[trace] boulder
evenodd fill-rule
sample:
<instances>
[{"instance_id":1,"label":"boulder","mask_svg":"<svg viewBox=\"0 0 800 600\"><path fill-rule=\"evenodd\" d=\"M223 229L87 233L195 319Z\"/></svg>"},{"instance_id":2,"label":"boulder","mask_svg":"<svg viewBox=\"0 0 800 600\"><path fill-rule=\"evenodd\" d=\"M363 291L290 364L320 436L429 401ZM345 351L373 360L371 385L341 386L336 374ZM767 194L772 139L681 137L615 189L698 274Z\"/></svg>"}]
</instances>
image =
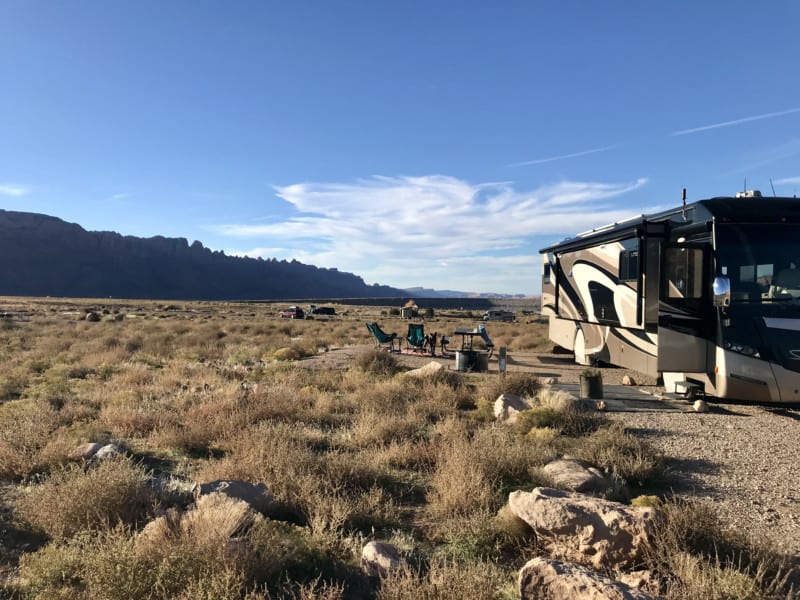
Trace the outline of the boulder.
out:
<instances>
[{"instance_id":1,"label":"boulder","mask_svg":"<svg viewBox=\"0 0 800 600\"><path fill-rule=\"evenodd\" d=\"M693 410L698 413L705 413L709 412L709 407L707 403L701 399L697 399L693 404Z\"/></svg>"},{"instance_id":2,"label":"boulder","mask_svg":"<svg viewBox=\"0 0 800 600\"><path fill-rule=\"evenodd\" d=\"M505 422L514 423L518 417L519 413L530 408L530 407L520 396L503 392L495 401L493 410L495 417L498 421Z\"/></svg>"},{"instance_id":3,"label":"boulder","mask_svg":"<svg viewBox=\"0 0 800 600\"><path fill-rule=\"evenodd\" d=\"M629 375L625 375L622 379L622 385L629 386L635 386L636 382L633 377Z\"/></svg>"},{"instance_id":4,"label":"boulder","mask_svg":"<svg viewBox=\"0 0 800 600\"><path fill-rule=\"evenodd\" d=\"M363 571L370 576L380 576L397 569L402 566L402 561L399 553L394 545L382 542L372 541L365 545L362 551L361 563Z\"/></svg>"},{"instance_id":5,"label":"boulder","mask_svg":"<svg viewBox=\"0 0 800 600\"><path fill-rule=\"evenodd\" d=\"M95 322L99 322L101 319L100 315L96 312L92 311L87 313L86 312L85 319L86 321Z\"/></svg>"},{"instance_id":6,"label":"boulder","mask_svg":"<svg viewBox=\"0 0 800 600\"><path fill-rule=\"evenodd\" d=\"M658 597L630 587L624 583L611 579L583 566L537 557L528 562L521 570L519 576L519 587L521 600L572 600L580 598L582 600L654 600Z\"/></svg>"},{"instance_id":7,"label":"boulder","mask_svg":"<svg viewBox=\"0 0 800 600\"><path fill-rule=\"evenodd\" d=\"M566 456L553 461L544 466L543 470L558 487L577 492L593 492L602 493L612 488L613 484L600 470L584 461Z\"/></svg>"},{"instance_id":8,"label":"boulder","mask_svg":"<svg viewBox=\"0 0 800 600\"><path fill-rule=\"evenodd\" d=\"M239 480L219 480L201 484L195 488L195 495L198 499L203 496L217 493L246 502L254 509L266 515L271 514L275 508L275 501L263 483L254 484Z\"/></svg>"},{"instance_id":9,"label":"boulder","mask_svg":"<svg viewBox=\"0 0 800 600\"><path fill-rule=\"evenodd\" d=\"M404 375L412 377L422 378L434 375L440 371L444 368L442 364L435 361L432 361L422 367L409 371Z\"/></svg>"},{"instance_id":10,"label":"boulder","mask_svg":"<svg viewBox=\"0 0 800 600\"><path fill-rule=\"evenodd\" d=\"M616 568L625 569L636 562L647 543L654 513L653 508L637 508L575 492L569 492L548 488L536 488L531 492L515 491L509 495L509 506L513 513L531 526L550 554L558 558L600 569Z\"/></svg>"}]
</instances>

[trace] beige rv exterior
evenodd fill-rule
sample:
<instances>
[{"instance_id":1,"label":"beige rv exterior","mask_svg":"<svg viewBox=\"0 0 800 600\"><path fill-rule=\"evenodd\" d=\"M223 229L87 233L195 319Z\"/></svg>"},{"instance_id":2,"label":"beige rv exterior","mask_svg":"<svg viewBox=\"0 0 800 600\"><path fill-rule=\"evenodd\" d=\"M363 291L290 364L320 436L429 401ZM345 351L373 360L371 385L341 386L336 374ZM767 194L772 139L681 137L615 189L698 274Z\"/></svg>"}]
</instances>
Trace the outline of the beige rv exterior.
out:
<instances>
[{"instance_id":1,"label":"beige rv exterior","mask_svg":"<svg viewBox=\"0 0 800 600\"><path fill-rule=\"evenodd\" d=\"M713 396L760 402L800 402L800 290L780 286L797 266L792 256L800 259L800 200L789 198L715 198L592 230L542 249L542 314L549 319L549 337L554 343L573 352L577 363L587 365L600 362L626 367L649 375L662 377L668 392L691 389Z\"/></svg>"}]
</instances>

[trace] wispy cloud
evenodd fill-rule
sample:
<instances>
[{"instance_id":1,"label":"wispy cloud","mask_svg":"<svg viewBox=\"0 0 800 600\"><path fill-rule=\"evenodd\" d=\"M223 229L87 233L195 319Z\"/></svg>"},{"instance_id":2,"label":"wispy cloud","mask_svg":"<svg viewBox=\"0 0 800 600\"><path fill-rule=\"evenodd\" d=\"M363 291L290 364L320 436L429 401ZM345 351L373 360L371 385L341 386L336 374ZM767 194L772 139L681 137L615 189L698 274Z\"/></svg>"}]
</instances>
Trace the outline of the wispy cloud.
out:
<instances>
[{"instance_id":1,"label":"wispy cloud","mask_svg":"<svg viewBox=\"0 0 800 600\"><path fill-rule=\"evenodd\" d=\"M128 193L118 193L109 197L108 200L113 201L118 201L123 200L128 198L132 195Z\"/></svg>"},{"instance_id":2,"label":"wispy cloud","mask_svg":"<svg viewBox=\"0 0 800 600\"><path fill-rule=\"evenodd\" d=\"M526 192L516 191L510 183L473 184L453 177L434 175L418 177L374 177L350 183L302 183L274 188L278 196L293 205L297 213L279 222L217 225L214 231L235 238L258 238L264 248L241 250L240 254L293 258L312 264L355 272L369 281L401 286L422 285L433 287L478 291L521 292L537 290L538 256L533 237L539 235L569 234L631 216L632 210L618 207L618 197L646 185L646 178L624 183L561 182ZM284 255L271 252L284 247Z\"/></svg>"},{"instance_id":3,"label":"wispy cloud","mask_svg":"<svg viewBox=\"0 0 800 600\"><path fill-rule=\"evenodd\" d=\"M533 165L552 162L567 159L608 151L618 148L619 144L612 145L573 153L542 158L515 163L505 165L510 168Z\"/></svg>"},{"instance_id":4,"label":"wispy cloud","mask_svg":"<svg viewBox=\"0 0 800 600\"><path fill-rule=\"evenodd\" d=\"M685 135L714 129L733 126L750 122L778 117L800 112L800 107L782 111L766 113L758 115L707 125L676 131L671 134L673 136Z\"/></svg>"},{"instance_id":5,"label":"wispy cloud","mask_svg":"<svg viewBox=\"0 0 800 600\"><path fill-rule=\"evenodd\" d=\"M0 195L3 195L15 197L20 197L31 193L28 187L22 185L5 183L0 183Z\"/></svg>"},{"instance_id":6,"label":"wispy cloud","mask_svg":"<svg viewBox=\"0 0 800 600\"><path fill-rule=\"evenodd\" d=\"M800 175L795 177L787 177L774 180L773 184L788 185L793 185L800 184Z\"/></svg>"}]
</instances>

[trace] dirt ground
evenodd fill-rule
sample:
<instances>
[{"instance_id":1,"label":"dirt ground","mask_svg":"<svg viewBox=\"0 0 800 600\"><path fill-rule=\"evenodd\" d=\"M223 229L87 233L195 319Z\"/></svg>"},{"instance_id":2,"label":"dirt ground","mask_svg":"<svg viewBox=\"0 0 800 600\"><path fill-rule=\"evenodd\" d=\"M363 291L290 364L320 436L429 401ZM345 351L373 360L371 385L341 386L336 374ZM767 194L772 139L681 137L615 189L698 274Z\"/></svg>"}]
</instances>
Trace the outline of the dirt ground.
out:
<instances>
[{"instance_id":1,"label":"dirt ground","mask_svg":"<svg viewBox=\"0 0 800 600\"><path fill-rule=\"evenodd\" d=\"M514 351L507 354L506 372L522 372L531 373L542 379L553 380L557 383L578 383L580 374L586 367L574 363L572 354L525 352ZM304 360L303 365L309 368L324 368L343 369L352 364L356 356L372 348L372 343L331 349L327 352ZM632 378L638 387L658 391L655 379L630 370L614 367L599 367L605 384L620 384L626 375ZM410 369L418 368L432 361L439 362L447 368L455 370L455 354L445 357L440 354L433 356L428 354L403 352L393 354L402 365ZM499 360L496 352L488 361L489 370L480 376L490 377L499 374Z\"/></svg>"}]
</instances>

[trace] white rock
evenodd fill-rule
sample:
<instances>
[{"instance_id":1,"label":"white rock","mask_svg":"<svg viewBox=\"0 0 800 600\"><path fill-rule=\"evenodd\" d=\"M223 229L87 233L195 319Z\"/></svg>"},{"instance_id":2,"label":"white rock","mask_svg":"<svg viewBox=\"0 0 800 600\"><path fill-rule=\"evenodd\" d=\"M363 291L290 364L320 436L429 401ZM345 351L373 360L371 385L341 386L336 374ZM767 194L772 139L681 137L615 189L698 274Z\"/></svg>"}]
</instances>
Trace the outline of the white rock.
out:
<instances>
[{"instance_id":1,"label":"white rock","mask_svg":"<svg viewBox=\"0 0 800 600\"><path fill-rule=\"evenodd\" d=\"M404 374L407 376L416 377L427 377L436 374L444 368L442 364L436 361L432 361L422 367L410 371Z\"/></svg>"},{"instance_id":2,"label":"white rock","mask_svg":"<svg viewBox=\"0 0 800 600\"><path fill-rule=\"evenodd\" d=\"M709 408L707 403L701 399L697 399L693 404L693 410L698 413L705 413L709 412Z\"/></svg>"},{"instance_id":3,"label":"white rock","mask_svg":"<svg viewBox=\"0 0 800 600\"><path fill-rule=\"evenodd\" d=\"M520 412L530 408L528 404L519 396L514 394L504 393L497 398L494 404L493 410L495 417L498 421L513 423L515 422Z\"/></svg>"},{"instance_id":4,"label":"white rock","mask_svg":"<svg viewBox=\"0 0 800 600\"><path fill-rule=\"evenodd\" d=\"M636 384L635 380L630 376L629 375L625 375L622 379L622 385L629 386L635 386Z\"/></svg>"},{"instance_id":5,"label":"white rock","mask_svg":"<svg viewBox=\"0 0 800 600\"><path fill-rule=\"evenodd\" d=\"M391 544L382 542L372 541L365 545L362 551L362 555L361 562L362 568L367 575L374 576L382 575L402 567L402 562L398 550Z\"/></svg>"}]
</instances>

